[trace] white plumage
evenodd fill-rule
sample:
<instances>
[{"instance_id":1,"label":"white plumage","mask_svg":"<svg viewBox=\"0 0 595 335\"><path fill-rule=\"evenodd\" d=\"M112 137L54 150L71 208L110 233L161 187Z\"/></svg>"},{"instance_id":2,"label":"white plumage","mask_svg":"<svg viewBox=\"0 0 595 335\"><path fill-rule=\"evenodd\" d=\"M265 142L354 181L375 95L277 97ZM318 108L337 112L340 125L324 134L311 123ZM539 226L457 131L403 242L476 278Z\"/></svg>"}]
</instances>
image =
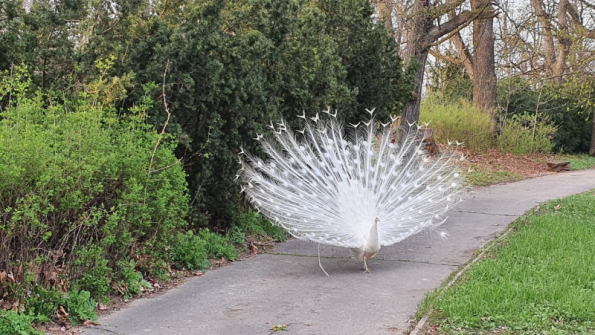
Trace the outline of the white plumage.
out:
<instances>
[{"instance_id":1,"label":"white plumage","mask_svg":"<svg viewBox=\"0 0 595 335\"><path fill-rule=\"evenodd\" d=\"M275 130L274 140L259 135L257 139L268 159L264 161L242 150L240 157L241 168L239 176L244 184L242 189L254 207L276 224L284 228L294 237L318 243L350 248L356 258L364 261L364 268L368 271L365 260L376 256L381 246L389 246L423 230L434 229L446 220L444 214L461 200L461 178L456 163L459 158L455 149L434 158L427 155L417 125L410 126L402 141L397 140L396 129L387 125L377 126L373 119L345 128L334 116L327 111L328 117L304 118L305 128L296 134L282 121Z\"/></svg>"}]
</instances>

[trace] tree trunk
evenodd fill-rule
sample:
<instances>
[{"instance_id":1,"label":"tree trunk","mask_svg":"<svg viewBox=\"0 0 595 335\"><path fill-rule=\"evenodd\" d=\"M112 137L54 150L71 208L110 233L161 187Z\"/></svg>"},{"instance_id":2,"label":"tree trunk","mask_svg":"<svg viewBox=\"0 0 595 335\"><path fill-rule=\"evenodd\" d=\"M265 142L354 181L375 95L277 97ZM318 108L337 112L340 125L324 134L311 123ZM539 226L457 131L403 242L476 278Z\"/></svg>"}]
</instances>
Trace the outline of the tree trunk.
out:
<instances>
[{"instance_id":1,"label":"tree trunk","mask_svg":"<svg viewBox=\"0 0 595 335\"><path fill-rule=\"evenodd\" d=\"M425 72L425 67L429 51L429 49L424 50L420 50L414 57L417 62L419 67L416 71L414 81L415 87L412 100L405 106L403 114L401 120L401 126L407 126L410 124L416 123L419 121L420 109L421 98L423 83Z\"/></svg>"},{"instance_id":2,"label":"tree trunk","mask_svg":"<svg viewBox=\"0 0 595 335\"><path fill-rule=\"evenodd\" d=\"M401 120L401 126L407 126L410 124L417 123L419 119L422 90L425 72L425 67L430 48L430 41L426 40L429 31L432 27L432 19L425 14L430 5L429 0L419 0L415 2L413 11L415 16L412 19L412 25L407 38L408 40L404 55L405 65L410 66L412 61L416 62L417 69L414 80L414 91L412 99L409 104L405 106Z\"/></svg>"},{"instance_id":3,"label":"tree trunk","mask_svg":"<svg viewBox=\"0 0 595 335\"><path fill-rule=\"evenodd\" d=\"M493 18L475 19L473 29L473 42L474 46L473 63L473 103L475 107L485 112L491 113L495 107L496 97L497 80L495 72L495 59L494 50L495 36L493 28ZM474 10L481 11L486 11L491 10L491 5L489 0L472 0L471 5Z\"/></svg>"},{"instance_id":4,"label":"tree trunk","mask_svg":"<svg viewBox=\"0 0 595 335\"><path fill-rule=\"evenodd\" d=\"M432 46L440 43L439 39L444 36L454 32L460 27L476 20L487 19L493 18L496 14L494 10L487 6L481 10L463 11L455 16L451 16L448 21L438 25L434 25L434 21L438 16L431 15L433 11L437 13L447 13L464 1L458 0L453 3L440 6L431 6L429 0L415 0L409 25L406 46L404 50L403 58L406 66L411 65L411 61L415 61L417 68L414 79L415 84L413 98L404 109L401 121L401 125L406 126L409 124L417 123L419 119L422 90L425 71L425 67L428 55ZM491 50L493 60L493 42ZM495 86L495 74L493 84ZM489 81L491 77L486 77Z\"/></svg>"},{"instance_id":5,"label":"tree trunk","mask_svg":"<svg viewBox=\"0 0 595 335\"><path fill-rule=\"evenodd\" d=\"M551 18L549 14L545 11L543 4L543 0L531 0L532 7L534 8L537 18L541 25L543 30L542 35L545 45L544 64L546 77L550 80L553 76L553 71L554 65L556 61L554 41L554 33L553 28L551 24Z\"/></svg>"}]
</instances>

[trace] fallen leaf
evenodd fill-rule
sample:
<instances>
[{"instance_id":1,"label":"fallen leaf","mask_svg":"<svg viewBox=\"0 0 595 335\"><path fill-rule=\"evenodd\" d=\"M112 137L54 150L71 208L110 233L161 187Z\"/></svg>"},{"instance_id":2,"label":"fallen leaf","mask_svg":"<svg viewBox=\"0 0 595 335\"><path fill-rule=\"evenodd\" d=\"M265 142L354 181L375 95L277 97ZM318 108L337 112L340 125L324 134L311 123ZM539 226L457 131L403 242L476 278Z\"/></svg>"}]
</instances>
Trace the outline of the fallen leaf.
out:
<instances>
[{"instance_id":1,"label":"fallen leaf","mask_svg":"<svg viewBox=\"0 0 595 335\"><path fill-rule=\"evenodd\" d=\"M258 248L252 243L251 242L249 249L250 247L250 249L253 254L257 254L258 252Z\"/></svg>"},{"instance_id":2,"label":"fallen leaf","mask_svg":"<svg viewBox=\"0 0 595 335\"><path fill-rule=\"evenodd\" d=\"M23 272L23 268L22 264L19 264L19 266L17 270L16 276L18 277L16 278L22 278Z\"/></svg>"},{"instance_id":3,"label":"fallen leaf","mask_svg":"<svg viewBox=\"0 0 595 335\"><path fill-rule=\"evenodd\" d=\"M58 312L58 317L68 317L69 314L66 312L63 306L60 306Z\"/></svg>"},{"instance_id":4,"label":"fallen leaf","mask_svg":"<svg viewBox=\"0 0 595 335\"><path fill-rule=\"evenodd\" d=\"M86 326L96 326L101 325L90 320L87 320L83 322L83 325Z\"/></svg>"},{"instance_id":5,"label":"fallen leaf","mask_svg":"<svg viewBox=\"0 0 595 335\"><path fill-rule=\"evenodd\" d=\"M559 203L558 205L553 208L556 210L556 211L561 209L561 205Z\"/></svg>"},{"instance_id":6,"label":"fallen leaf","mask_svg":"<svg viewBox=\"0 0 595 335\"><path fill-rule=\"evenodd\" d=\"M12 273L8 273L7 275L8 281L12 282L10 283L15 283L15 281L14 277Z\"/></svg>"},{"instance_id":7,"label":"fallen leaf","mask_svg":"<svg viewBox=\"0 0 595 335\"><path fill-rule=\"evenodd\" d=\"M108 307L101 303L98 303L97 308L100 310L107 310L108 308Z\"/></svg>"}]
</instances>

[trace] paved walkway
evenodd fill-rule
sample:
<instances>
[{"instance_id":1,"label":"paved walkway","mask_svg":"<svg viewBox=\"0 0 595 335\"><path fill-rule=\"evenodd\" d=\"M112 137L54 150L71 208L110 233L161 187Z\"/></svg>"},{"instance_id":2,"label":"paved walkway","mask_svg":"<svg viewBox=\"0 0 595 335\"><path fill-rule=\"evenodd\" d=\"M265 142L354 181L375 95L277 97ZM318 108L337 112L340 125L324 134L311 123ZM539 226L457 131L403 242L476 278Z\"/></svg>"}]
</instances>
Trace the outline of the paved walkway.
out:
<instances>
[{"instance_id":1,"label":"paved walkway","mask_svg":"<svg viewBox=\"0 0 595 335\"><path fill-rule=\"evenodd\" d=\"M370 275L362 273L360 263L350 259L347 250L331 247L321 248L322 264L331 277L326 277L318 265L316 246L296 240L291 240L276 247L271 253L257 256L207 273L201 277L193 278L180 287L160 296L133 301L127 308L102 318L98 321L102 326L84 329L82 335L113 334L125 335L146 334L172 335L177 334L270 334L275 324L287 324L291 334L341 335L360 334L399 334L408 326L408 322L425 293L439 286L451 272L470 259L473 253L505 228L511 221L541 202L582 192L595 188L595 169L576 172L568 172L508 184L476 189L450 216L444 227L451 236L443 241L428 234L419 234L393 246L381 249L379 257L367 263L373 271Z\"/></svg>"}]
</instances>

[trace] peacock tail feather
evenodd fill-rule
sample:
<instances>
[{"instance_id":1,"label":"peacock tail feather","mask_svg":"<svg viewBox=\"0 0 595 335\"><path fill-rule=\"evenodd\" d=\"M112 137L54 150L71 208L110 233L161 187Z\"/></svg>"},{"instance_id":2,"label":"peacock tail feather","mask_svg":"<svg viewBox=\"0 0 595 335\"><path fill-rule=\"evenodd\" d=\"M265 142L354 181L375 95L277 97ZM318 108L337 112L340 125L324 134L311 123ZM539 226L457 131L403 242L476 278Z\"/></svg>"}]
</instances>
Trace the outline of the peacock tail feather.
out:
<instances>
[{"instance_id":1,"label":"peacock tail feather","mask_svg":"<svg viewBox=\"0 0 595 335\"><path fill-rule=\"evenodd\" d=\"M369 121L346 127L332 113L325 111L330 116L321 118L317 115L310 120L303 115L305 129L294 132L283 121L276 127L274 139L258 135L257 139L268 158L263 160L242 150L240 157L241 169L238 176L244 184L242 189L253 206L273 222L287 230L293 237L318 243L350 248L361 248L367 239L374 221L378 218L378 236L381 247L391 245L423 230L433 230L446 221L446 212L461 201L462 177L456 162L464 158L457 153L458 144L448 146L454 148L435 157L429 156L426 151L422 133L417 125L411 125L399 136L399 130L390 123L384 124L375 122L372 116Z\"/></svg>"}]
</instances>

